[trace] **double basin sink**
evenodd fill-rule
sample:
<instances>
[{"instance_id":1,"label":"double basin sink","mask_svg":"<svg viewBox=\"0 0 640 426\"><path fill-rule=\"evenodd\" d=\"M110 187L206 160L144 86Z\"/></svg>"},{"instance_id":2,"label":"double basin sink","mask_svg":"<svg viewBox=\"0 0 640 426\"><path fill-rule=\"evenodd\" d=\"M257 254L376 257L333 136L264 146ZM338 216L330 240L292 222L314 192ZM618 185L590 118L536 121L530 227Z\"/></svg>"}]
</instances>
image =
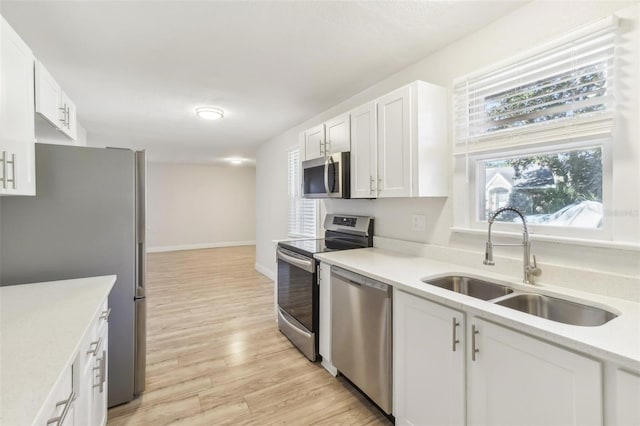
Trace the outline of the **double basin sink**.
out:
<instances>
[{"instance_id":1,"label":"double basin sink","mask_svg":"<svg viewBox=\"0 0 640 426\"><path fill-rule=\"evenodd\" d=\"M617 315L603 309L554 297L531 293L514 293L513 289L499 283L461 275L455 275L423 280L425 283L479 299L487 301L493 301L494 304L499 305L560 323L581 326L600 326L615 318Z\"/></svg>"}]
</instances>

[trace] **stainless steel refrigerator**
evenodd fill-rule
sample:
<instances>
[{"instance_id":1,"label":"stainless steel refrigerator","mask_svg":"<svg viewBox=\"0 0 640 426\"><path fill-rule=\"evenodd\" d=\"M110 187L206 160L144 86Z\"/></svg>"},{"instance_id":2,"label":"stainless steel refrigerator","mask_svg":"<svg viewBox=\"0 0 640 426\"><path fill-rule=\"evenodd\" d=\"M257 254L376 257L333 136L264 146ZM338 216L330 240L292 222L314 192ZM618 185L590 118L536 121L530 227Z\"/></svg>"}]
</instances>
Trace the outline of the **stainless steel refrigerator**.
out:
<instances>
[{"instance_id":1,"label":"stainless steel refrigerator","mask_svg":"<svg viewBox=\"0 0 640 426\"><path fill-rule=\"evenodd\" d=\"M120 149L108 149L42 144L36 144L36 170L37 192L35 197L3 197L0 201L0 285L14 285L36 282L114 274L118 277L108 300L112 312L109 320L108 387L108 404L112 406L128 402L144 390L146 352L145 251L145 152Z\"/></svg>"}]
</instances>

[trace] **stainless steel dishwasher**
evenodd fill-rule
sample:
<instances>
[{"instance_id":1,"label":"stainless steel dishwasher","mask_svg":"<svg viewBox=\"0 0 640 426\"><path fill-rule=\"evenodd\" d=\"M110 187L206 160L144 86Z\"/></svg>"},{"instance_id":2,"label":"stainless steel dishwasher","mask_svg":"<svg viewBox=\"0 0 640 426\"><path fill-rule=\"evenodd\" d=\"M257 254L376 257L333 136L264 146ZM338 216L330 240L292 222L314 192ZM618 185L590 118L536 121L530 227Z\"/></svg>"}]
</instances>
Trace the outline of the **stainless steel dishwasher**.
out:
<instances>
[{"instance_id":1,"label":"stainless steel dishwasher","mask_svg":"<svg viewBox=\"0 0 640 426\"><path fill-rule=\"evenodd\" d=\"M392 318L391 287L385 284L334 266L331 270L331 323L332 363L340 372L359 388L387 414L392 412Z\"/></svg>"}]
</instances>

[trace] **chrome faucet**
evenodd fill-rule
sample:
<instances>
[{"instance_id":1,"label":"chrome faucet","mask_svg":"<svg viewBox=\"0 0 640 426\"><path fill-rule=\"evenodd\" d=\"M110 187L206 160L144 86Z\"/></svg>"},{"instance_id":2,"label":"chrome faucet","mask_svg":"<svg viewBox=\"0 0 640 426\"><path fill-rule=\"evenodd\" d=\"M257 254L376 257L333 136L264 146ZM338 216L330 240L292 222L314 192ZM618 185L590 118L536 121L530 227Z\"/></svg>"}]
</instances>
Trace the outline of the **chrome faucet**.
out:
<instances>
[{"instance_id":1,"label":"chrome faucet","mask_svg":"<svg viewBox=\"0 0 640 426\"><path fill-rule=\"evenodd\" d=\"M533 266L531 263L530 244L528 230L525 218L519 210L511 206L507 206L498 209L493 213L488 221L488 239L486 243L485 256L483 263L485 265L491 266L495 265L493 258L493 246L523 246L523 271L524 277L523 282L526 284L534 284L534 277L541 275L541 269L537 267L537 264L535 256L533 256ZM493 244L491 240L491 229L496 217L506 211L510 211L516 213L522 221L523 225L523 240L521 244Z\"/></svg>"}]
</instances>

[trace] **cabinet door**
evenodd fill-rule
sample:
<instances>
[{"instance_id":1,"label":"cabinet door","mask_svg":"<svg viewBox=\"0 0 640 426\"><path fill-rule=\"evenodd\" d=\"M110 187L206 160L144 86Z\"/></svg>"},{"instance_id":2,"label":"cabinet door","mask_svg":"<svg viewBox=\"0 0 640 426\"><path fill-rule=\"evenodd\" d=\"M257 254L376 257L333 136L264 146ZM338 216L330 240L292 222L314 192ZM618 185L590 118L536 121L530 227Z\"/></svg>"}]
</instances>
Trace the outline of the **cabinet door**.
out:
<instances>
[{"instance_id":1,"label":"cabinet door","mask_svg":"<svg viewBox=\"0 0 640 426\"><path fill-rule=\"evenodd\" d=\"M62 94L61 88L57 82L40 61L36 61L35 66L35 111L46 119L56 128L62 128L64 117L61 100Z\"/></svg>"},{"instance_id":2,"label":"cabinet door","mask_svg":"<svg viewBox=\"0 0 640 426\"><path fill-rule=\"evenodd\" d=\"M620 425L640 425L640 375L627 372L623 370L616 370L616 376L615 411L616 419L615 424Z\"/></svg>"},{"instance_id":3,"label":"cabinet door","mask_svg":"<svg viewBox=\"0 0 640 426\"><path fill-rule=\"evenodd\" d=\"M351 147L350 138L350 125L349 114L344 114L325 123L326 143L327 154L330 155L339 152L349 152Z\"/></svg>"},{"instance_id":4,"label":"cabinet door","mask_svg":"<svg viewBox=\"0 0 640 426\"><path fill-rule=\"evenodd\" d=\"M376 102L371 102L355 109L350 113L351 147L351 154L350 158L351 164L351 198L375 198L377 185L377 148L376 125Z\"/></svg>"},{"instance_id":5,"label":"cabinet door","mask_svg":"<svg viewBox=\"0 0 640 426\"><path fill-rule=\"evenodd\" d=\"M378 197L409 197L411 193L411 178L412 174L411 159L411 133L410 106L411 86L406 86L378 99Z\"/></svg>"},{"instance_id":6,"label":"cabinet door","mask_svg":"<svg viewBox=\"0 0 640 426\"><path fill-rule=\"evenodd\" d=\"M460 312L403 292L395 290L394 295L394 413L397 425L461 425L465 424L464 330L464 314Z\"/></svg>"},{"instance_id":7,"label":"cabinet door","mask_svg":"<svg viewBox=\"0 0 640 426\"><path fill-rule=\"evenodd\" d=\"M322 365L335 376L338 373L332 363L331 354L331 286L330 265L324 263L320 263L319 284L320 287L319 292L320 295L319 300L320 307L319 312L320 320L319 335L319 352L322 357Z\"/></svg>"},{"instance_id":8,"label":"cabinet door","mask_svg":"<svg viewBox=\"0 0 640 426\"><path fill-rule=\"evenodd\" d=\"M0 161L0 174L4 180L0 184L0 194L15 195L35 195L35 163L34 82L34 58L30 49L13 30L4 19L0 17L0 154L5 159Z\"/></svg>"},{"instance_id":9,"label":"cabinet door","mask_svg":"<svg viewBox=\"0 0 640 426\"><path fill-rule=\"evenodd\" d=\"M319 125L305 132L304 133L304 153L305 151L304 160L306 160L321 157L325 155L325 150L324 146L325 138L324 125Z\"/></svg>"},{"instance_id":10,"label":"cabinet door","mask_svg":"<svg viewBox=\"0 0 640 426\"><path fill-rule=\"evenodd\" d=\"M476 330L475 347L478 351L468 370L468 423L474 425L600 425L603 421L602 368L599 362L548 343L474 317L469 332ZM474 349L472 344L469 352Z\"/></svg>"}]
</instances>

